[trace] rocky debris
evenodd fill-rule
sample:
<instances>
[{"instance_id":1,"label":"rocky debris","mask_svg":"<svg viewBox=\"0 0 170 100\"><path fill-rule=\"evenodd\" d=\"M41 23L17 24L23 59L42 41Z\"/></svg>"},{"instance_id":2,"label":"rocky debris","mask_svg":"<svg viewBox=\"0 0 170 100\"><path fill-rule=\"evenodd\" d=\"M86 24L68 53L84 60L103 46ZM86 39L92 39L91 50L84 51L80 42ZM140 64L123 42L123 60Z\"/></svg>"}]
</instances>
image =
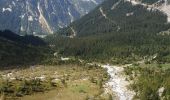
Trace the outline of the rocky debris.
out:
<instances>
[{"instance_id":1,"label":"rocky debris","mask_svg":"<svg viewBox=\"0 0 170 100\"><path fill-rule=\"evenodd\" d=\"M54 57L58 57L58 52L56 52L52 55L54 55Z\"/></svg>"},{"instance_id":2,"label":"rocky debris","mask_svg":"<svg viewBox=\"0 0 170 100\"><path fill-rule=\"evenodd\" d=\"M81 63L85 62L83 61L85 60L79 59L77 60Z\"/></svg>"},{"instance_id":3,"label":"rocky debris","mask_svg":"<svg viewBox=\"0 0 170 100\"><path fill-rule=\"evenodd\" d=\"M70 60L70 58L66 58L62 57L61 58L62 61L66 61Z\"/></svg>"},{"instance_id":4,"label":"rocky debris","mask_svg":"<svg viewBox=\"0 0 170 100\"><path fill-rule=\"evenodd\" d=\"M110 79L105 85L105 87L104 85L106 91L104 92L109 92L111 91L116 94L116 95L118 99L119 100L132 100L135 93L132 91L128 90L127 86L131 83L128 81L126 81L126 77L122 75L122 74L124 70L124 68L122 67L107 65L102 65L102 67L107 69L107 71L111 78Z\"/></svg>"},{"instance_id":5,"label":"rocky debris","mask_svg":"<svg viewBox=\"0 0 170 100\"><path fill-rule=\"evenodd\" d=\"M126 16L131 16L135 13L133 12L129 12L131 13L127 13Z\"/></svg>"},{"instance_id":6,"label":"rocky debris","mask_svg":"<svg viewBox=\"0 0 170 100\"><path fill-rule=\"evenodd\" d=\"M170 35L170 29L167 29L169 30L159 32L157 35L163 35L161 36Z\"/></svg>"},{"instance_id":7,"label":"rocky debris","mask_svg":"<svg viewBox=\"0 0 170 100\"><path fill-rule=\"evenodd\" d=\"M170 5L169 5L167 0L159 0L155 3L151 4L142 3L141 1L137 0L124 0L132 3L132 5L143 5L145 8L146 6L149 11L157 11L157 10L161 11L167 15L167 20L169 24L170 21L170 12L169 8L170 10Z\"/></svg>"},{"instance_id":8,"label":"rocky debris","mask_svg":"<svg viewBox=\"0 0 170 100\"><path fill-rule=\"evenodd\" d=\"M55 74L53 75L51 75L50 78L53 79L58 79L63 76Z\"/></svg>"},{"instance_id":9,"label":"rocky debris","mask_svg":"<svg viewBox=\"0 0 170 100\"><path fill-rule=\"evenodd\" d=\"M16 79L13 74L12 72L9 73L1 75L2 79L11 81L16 80Z\"/></svg>"},{"instance_id":10,"label":"rocky debris","mask_svg":"<svg viewBox=\"0 0 170 100\"><path fill-rule=\"evenodd\" d=\"M39 77L35 77L34 79L38 79L43 82L44 81L46 81L46 77L47 76L43 75Z\"/></svg>"}]
</instances>

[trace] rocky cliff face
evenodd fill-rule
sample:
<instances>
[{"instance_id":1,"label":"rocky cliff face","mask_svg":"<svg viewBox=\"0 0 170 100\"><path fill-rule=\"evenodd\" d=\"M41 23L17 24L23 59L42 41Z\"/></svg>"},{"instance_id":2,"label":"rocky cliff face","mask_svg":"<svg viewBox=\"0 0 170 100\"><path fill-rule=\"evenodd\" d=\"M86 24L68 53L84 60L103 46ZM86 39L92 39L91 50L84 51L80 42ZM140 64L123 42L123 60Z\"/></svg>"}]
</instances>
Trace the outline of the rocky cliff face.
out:
<instances>
[{"instance_id":1,"label":"rocky cliff face","mask_svg":"<svg viewBox=\"0 0 170 100\"><path fill-rule=\"evenodd\" d=\"M1 0L0 3L0 30L9 29L16 33L25 34L25 33L39 35L45 34L52 33L58 30L58 29L66 26L73 21L79 18L87 13L103 1L104 0Z\"/></svg>"},{"instance_id":2,"label":"rocky cliff face","mask_svg":"<svg viewBox=\"0 0 170 100\"><path fill-rule=\"evenodd\" d=\"M170 0L124 0L127 1L132 2L130 3L137 5L135 4L140 4L144 6L145 7L146 7L151 10L159 10L163 12L163 13L167 15L167 21L170 22Z\"/></svg>"},{"instance_id":3,"label":"rocky cliff face","mask_svg":"<svg viewBox=\"0 0 170 100\"><path fill-rule=\"evenodd\" d=\"M164 12L167 16L167 21L170 22L170 0L161 0L164 2L157 8L161 11Z\"/></svg>"}]
</instances>

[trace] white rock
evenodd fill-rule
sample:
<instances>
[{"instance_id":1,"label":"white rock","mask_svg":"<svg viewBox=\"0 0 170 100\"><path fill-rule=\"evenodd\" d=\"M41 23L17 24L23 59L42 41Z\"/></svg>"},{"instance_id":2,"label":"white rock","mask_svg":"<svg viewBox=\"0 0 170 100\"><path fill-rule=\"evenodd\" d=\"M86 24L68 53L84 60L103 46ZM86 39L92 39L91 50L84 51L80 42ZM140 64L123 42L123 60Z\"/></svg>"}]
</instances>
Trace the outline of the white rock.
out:
<instances>
[{"instance_id":1,"label":"white rock","mask_svg":"<svg viewBox=\"0 0 170 100\"><path fill-rule=\"evenodd\" d=\"M45 81L46 77L47 76L43 75L39 77L35 77L35 79L38 79L42 81Z\"/></svg>"},{"instance_id":2,"label":"white rock","mask_svg":"<svg viewBox=\"0 0 170 100\"><path fill-rule=\"evenodd\" d=\"M134 92L127 89L127 86L131 83L125 80L126 77L123 76L122 73L124 70L124 68L123 67L113 66L112 66L108 64L109 65L102 65L102 67L107 69L107 71L111 78L110 79L105 85L106 89L107 92L109 89L108 87L110 87L114 94L115 92L116 94L116 95L119 99L120 100L132 100L135 93Z\"/></svg>"},{"instance_id":3,"label":"white rock","mask_svg":"<svg viewBox=\"0 0 170 100\"><path fill-rule=\"evenodd\" d=\"M67 58L61 57L61 60L64 61L70 60L70 58Z\"/></svg>"},{"instance_id":4,"label":"white rock","mask_svg":"<svg viewBox=\"0 0 170 100\"><path fill-rule=\"evenodd\" d=\"M158 89L158 93L160 97L161 97L165 89L166 88L162 87Z\"/></svg>"}]
</instances>

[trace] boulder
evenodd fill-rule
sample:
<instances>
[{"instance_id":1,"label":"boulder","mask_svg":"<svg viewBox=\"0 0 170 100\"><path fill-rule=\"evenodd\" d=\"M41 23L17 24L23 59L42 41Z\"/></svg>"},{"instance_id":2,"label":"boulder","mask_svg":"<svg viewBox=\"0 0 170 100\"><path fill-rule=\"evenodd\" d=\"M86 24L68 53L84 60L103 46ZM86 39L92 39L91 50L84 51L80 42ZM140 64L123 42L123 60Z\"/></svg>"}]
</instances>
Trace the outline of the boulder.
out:
<instances>
[{"instance_id":1,"label":"boulder","mask_svg":"<svg viewBox=\"0 0 170 100\"><path fill-rule=\"evenodd\" d=\"M61 80L59 79L55 79L51 80L51 85L56 87L60 87L62 84Z\"/></svg>"}]
</instances>

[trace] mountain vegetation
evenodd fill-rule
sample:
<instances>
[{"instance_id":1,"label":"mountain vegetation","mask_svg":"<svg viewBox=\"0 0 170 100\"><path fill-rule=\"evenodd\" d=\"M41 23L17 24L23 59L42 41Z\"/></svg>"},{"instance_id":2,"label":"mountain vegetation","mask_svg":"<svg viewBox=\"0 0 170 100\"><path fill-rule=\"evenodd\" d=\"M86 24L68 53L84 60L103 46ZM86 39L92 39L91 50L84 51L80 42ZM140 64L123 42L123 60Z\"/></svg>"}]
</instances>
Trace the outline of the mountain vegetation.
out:
<instances>
[{"instance_id":1,"label":"mountain vegetation","mask_svg":"<svg viewBox=\"0 0 170 100\"><path fill-rule=\"evenodd\" d=\"M103 99L102 94L104 89L103 85L109 78L106 70L101 67L103 65L95 62L107 63L116 65L125 65L124 70L125 74L125 81L129 81L130 85L128 89L132 89L135 93L134 99L147 100L170 100L170 91L169 78L170 72L169 68L170 64L170 24L167 20L167 15L155 8L148 8L140 4L133 4L127 0L107 0L97 7L93 11L71 24L67 27L59 30L57 33L49 35L43 39L31 35L21 36L17 35L12 32L7 30L3 31L0 31L0 66L4 67L13 66L22 66L26 65L30 67L29 69L25 69L17 70L20 72L15 72L15 68L11 73L1 71L0 92L5 93L0 95L16 97L30 95L28 98L36 98L37 100L37 95L34 97L31 94L50 90L57 87L57 93L62 89L61 93L76 97L82 97L86 99ZM142 3L153 4L159 0L141 0ZM113 95L107 95L107 99L111 100ZM112 69L108 68L108 72L114 70L115 66L109 66L114 68ZM18 76L23 76L22 80L18 80ZM109 74L113 77L121 77L118 75L113 75ZM13 77L8 77L9 74L14 75ZM92 90L98 91L96 93L90 91ZM65 95L59 97L63 99ZM35 69L33 65L37 66ZM12 78L17 78L13 80Z\"/></svg>"},{"instance_id":2,"label":"mountain vegetation","mask_svg":"<svg viewBox=\"0 0 170 100\"><path fill-rule=\"evenodd\" d=\"M114 63L121 62L129 62L129 60L142 59L147 56L150 56L156 54L159 56L156 60L163 62L170 62L169 56L170 54L169 49L170 36L167 34L159 34L159 32L170 29L170 24L167 23L167 16L161 12L157 10L149 10L141 5L133 5L129 2L125 2L117 0L108 0L91 12L79 20L74 22L70 26L59 31L60 34L50 35L45 39L50 43L55 46L55 50L62 54L66 56L74 56L81 57L85 59L91 59L109 60ZM72 28L76 33L78 37L72 38L68 38L73 32ZM114 6L114 9L110 9ZM118 4L115 6L116 3L120 3ZM130 16L127 14L131 13ZM104 13L104 17L103 14L101 14ZM62 34L62 36L59 35ZM126 60L123 59L128 59Z\"/></svg>"},{"instance_id":3,"label":"mountain vegetation","mask_svg":"<svg viewBox=\"0 0 170 100\"><path fill-rule=\"evenodd\" d=\"M106 0L103 4L99 6L93 11L82 18L74 22L66 28L62 29L58 32L59 34L52 35L47 37L46 40L47 41L54 46L54 50L55 50L60 54L67 56L74 56L85 59L91 61L109 62L113 64L124 64L131 63L137 61L137 60L142 62L138 63L134 63L130 66L125 68L125 72L127 76L126 80L132 82L129 88L135 92L134 100L138 99L143 100L170 100L169 92L170 94L169 77L170 73L169 69L170 57L170 37L168 29L170 29L170 25L167 21L167 15L166 15L160 11L153 8L149 9L141 5L134 5L129 2L125 2L120 0ZM142 0L143 3L152 4L159 0ZM76 32L76 38L74 36Z\"/></svg>"},{"instance_id":4,"label":"mountain vegetation","mask_svg":"<svg viewBox=\"0 0 170 100\"><path fill-rule=\"evenodd\" d=\"M87 60L103 60L101 61L107 60L105 61L111 60L111 62L115 62L115 63L119 62L122 63L125 61L127 64L128 60L143 59L144 57L151 56L156 54L158 55L157 60L160 62L170 62L169 55L170 57L170 47L169 49L170 36L168 35L165 36L153 34L137 35L137 36L130 34L105 34L103 35L93 36L89 37L77 38L70 39L66 37L53 36L49 38L51 43L52 42L55 46L56 45L54 49L60 54L67 56L74 56L86 59Z\"/></svg>"},{"instance_id":5,"label":"mountain vegetation","mask_svg":"<svg viewBox=\"0 0 170 100\"><path fill-rule=\"evenodd\" d=\"M6 31L0 31L0 64L1 68L3 66L5 67L21 65L33 64L40 63L44 58L47 53L48 55L48 49L46 47L47 44L41 39L37 37L33 36L21 36L17 35L14 33L8 30L4 30Z\"/></svg>"},{"instance_id":6,"label":"mountain vegetation","mask_svg":"<svg viewBox=\"0 0 170 100\"><path fill-rule=\"evenodd\" d=\"M129 77L128 79L130 80L134 80L134 84L133 82L130 87L136 92L134 99L147 100L169 100L170 98L170 93L169 76L170 72L169 68L169 64L155 64L151 63L153 64L134 64L133 66L129 67L128 66L125 70L126 75L130 76Z\"/></svg>"},{"instance_id":7,"label":"mountain vegetation","mask_svg":"<svg viewBox=\"0 0 170 100\"><path fill-rule=\"evenodd\" d=\"M94 34L113 33L111 34L119 33L123 33L140 34L144 34L157 33L164 30L167 30L170 26L169 24L164 24L167 23L167 16L158 10L154 9L149 10L145 7L141 5L132 5L130 2L121 0L108 0L103 3L103 4L99 6L94 10L79 20L76 21L72 23L69 27L65 28L58 32L61 33L63 35L69 36L70 35L73 33L71 28L73 28L77 35L78 36L85 36ZM104 17L103 15L104 13Z\"/></svg>"},{"instance_id":8,"label":"mountain vegetation","mask_svg":"<svg viewBox=\"0 0 170 100\"><path fill-rule=\"evenodd\" d=\"M141 0L141 2L149 4L152 4L158 2L160 0Z\"/></svg>"}]
</instances>

